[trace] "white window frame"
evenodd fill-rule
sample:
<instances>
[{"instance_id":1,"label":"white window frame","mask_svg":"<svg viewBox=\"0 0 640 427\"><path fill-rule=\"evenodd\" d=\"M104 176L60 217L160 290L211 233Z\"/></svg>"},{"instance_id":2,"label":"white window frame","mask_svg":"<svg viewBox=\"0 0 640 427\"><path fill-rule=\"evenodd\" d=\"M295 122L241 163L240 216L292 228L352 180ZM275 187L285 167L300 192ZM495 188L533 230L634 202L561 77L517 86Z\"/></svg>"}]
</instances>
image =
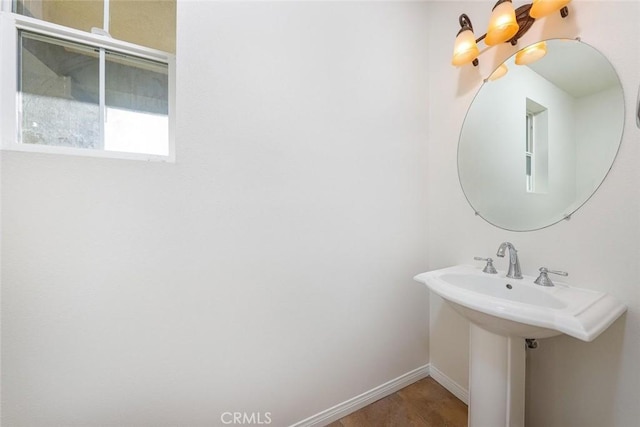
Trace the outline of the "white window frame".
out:
<instances>
[{"instance_id":1,"label":"white window frame","mask_svg":"<svg viewBox=\"0 0 640 427\"><path fill-rule=\"evenodd\" d=\"M526 191L529 193L535 193L535 146L535 124L536 118L535 113L527 111L526 116L526 140L525 157L529 162L529 172L526 176Z\"/></svg>"},{"instance_id":2,"label":"white window frame","mask_svg":"<svg viewBox=\"0 0 640 427\"><path fill-rule=\"evenodd\" d=\"M169 53L114 39L106 35L91 33L16 14L11 11L11 0L0 0L0 140L0 146L2 150L82 156L168 162L175 162L175 56ZM18 33L21 30L27 31L68 41L88 45L167 64L168 68L168 156L161 155L134 153L34 144L26 144L19 142L19 129L18 54Z\"/></svg>"}]
</instances>

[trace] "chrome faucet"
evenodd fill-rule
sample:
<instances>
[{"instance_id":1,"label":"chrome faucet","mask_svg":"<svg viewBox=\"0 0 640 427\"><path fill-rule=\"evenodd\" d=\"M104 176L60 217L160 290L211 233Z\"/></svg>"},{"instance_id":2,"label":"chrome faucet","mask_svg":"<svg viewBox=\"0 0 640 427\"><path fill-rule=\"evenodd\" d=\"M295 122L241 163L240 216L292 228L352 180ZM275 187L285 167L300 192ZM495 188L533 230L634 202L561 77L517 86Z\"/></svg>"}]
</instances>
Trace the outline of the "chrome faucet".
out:
<instances>
[{"instance_id":1,"label":"chrome faucet","mask_svg":"<svg viewBox=\"0 0 640 427\"><path fill-rule=\"evenodd\" d=\"M497 257L504 257L507 249L509 250L509 268L506 277L517 279L521 279L523 278L520 267L517 251L511 242L503 242L500 246L497 252Z\"/></svg>"}]
</instances>

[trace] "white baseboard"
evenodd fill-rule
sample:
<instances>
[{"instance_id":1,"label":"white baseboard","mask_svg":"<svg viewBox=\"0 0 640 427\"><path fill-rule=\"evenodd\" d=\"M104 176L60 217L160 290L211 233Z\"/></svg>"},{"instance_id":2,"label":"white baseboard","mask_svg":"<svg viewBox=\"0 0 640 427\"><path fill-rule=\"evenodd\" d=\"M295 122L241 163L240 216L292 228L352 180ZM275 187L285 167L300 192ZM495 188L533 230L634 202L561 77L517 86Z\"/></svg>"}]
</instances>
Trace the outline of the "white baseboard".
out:
<instances>
[{"instance_id":1,"label":"white baseboard","mask_svg":"<svg viewBox=\"0 0 640 427\"><path fill-rule=\"evenodd\" d=\"M426 364L357 396L292 425L289 427L318 427L327 425L365 406L389 395L419 380L429 376L430 372L430 365ZM447 385L441 384L447 388Z\"/></svg>"},{"instance_id":2,"label":"white baseboard","mask_svg":"<svg viewBox=\"0 0 640 427\"><path fill-rule=\"evenodd\" d=\"M469 391L454 381L439 370L434 366L430 364L429 370L430 376L436 381L457 397L459 399L468 405L469 401Z\"/></svg>"}]
</instances>

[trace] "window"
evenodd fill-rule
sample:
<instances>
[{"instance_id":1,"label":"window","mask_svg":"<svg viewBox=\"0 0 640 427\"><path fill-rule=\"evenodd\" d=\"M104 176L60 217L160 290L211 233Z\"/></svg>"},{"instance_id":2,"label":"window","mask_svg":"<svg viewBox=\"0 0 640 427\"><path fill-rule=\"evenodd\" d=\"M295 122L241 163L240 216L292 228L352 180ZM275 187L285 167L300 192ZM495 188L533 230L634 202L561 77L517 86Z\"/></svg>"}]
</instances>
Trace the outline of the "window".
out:
<instances>
[{"instance_id":1,"label":"window","mask_svg":"<svg viewBox=\"0 0 640 427\"><path fill-rule=\"evenodd\" d=\"M533 152L534 130L535 132L534 123L534 114L528 111L527 110L526 119L526 146L525 150L526 166L526 188L527 192L534 192L533 170L532 166L533 162Z\"/></svg>"},{"instance_id":2,"label":"window","mask_svg":"<svg viewBox=\"0 0 640 427\"><path fill-rule=\"evenodd\" d=\"M124 0L87 1L67 0L21 0L13 2L11 12L7 12L4 3L0 24L0 38L3 63L8 64L0 72L2 98L0 108L3 149L154 160L173 160L172 125L173 119L174 57L172 53L158 49L175 50L175 0L150 0L145 2ZM173 22L168 36L152 36L166 29L167 20ZM150 12L149 6L156 6L159 12L155 14ZM109 27L122 39L112 38ZM136 22L135 16L145 17Z\"/></svg>"},{"instance_id":3,"label":"window","mask_svg":"<svg viewBox=\"0 0 640 427\"><path fill-rule=\"evenodd\" d=\"M548 114L547 108L538 103L527 98L526 103L525 162L526 192L531 193L546 193L548 189Z\"/></svg>"}]
</instances>

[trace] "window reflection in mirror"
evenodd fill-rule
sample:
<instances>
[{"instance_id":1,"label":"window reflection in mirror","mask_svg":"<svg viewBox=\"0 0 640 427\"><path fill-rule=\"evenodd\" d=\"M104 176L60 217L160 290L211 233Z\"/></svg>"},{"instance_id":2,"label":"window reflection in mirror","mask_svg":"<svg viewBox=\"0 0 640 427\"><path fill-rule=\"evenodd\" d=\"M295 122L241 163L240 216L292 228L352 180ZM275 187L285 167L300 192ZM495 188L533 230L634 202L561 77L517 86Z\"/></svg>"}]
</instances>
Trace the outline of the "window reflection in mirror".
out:
<instances>
[{"instance_id":1,"label":"window reflection in mirror","mask_svg":"<svg viewBox=\"0 0 640 427\"><path fill-rule=\"evenodd\" d=\"M526 160L526 184L527 192L534 193L546 193L548 188L548 109L542 105L526 97L526 122L525 126L526 138L525 156Z\"/></svg>"}]
</instances>

